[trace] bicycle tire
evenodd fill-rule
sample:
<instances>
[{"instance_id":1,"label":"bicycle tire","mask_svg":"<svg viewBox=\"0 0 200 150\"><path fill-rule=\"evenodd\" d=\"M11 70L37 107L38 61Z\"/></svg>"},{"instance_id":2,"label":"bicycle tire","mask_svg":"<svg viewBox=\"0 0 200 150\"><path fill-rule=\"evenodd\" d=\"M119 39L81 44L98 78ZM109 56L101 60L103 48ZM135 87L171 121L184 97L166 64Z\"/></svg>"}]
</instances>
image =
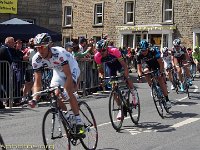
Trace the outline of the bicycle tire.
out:
<instances>
[{"instance_id":1,"label":"bicycle tire","mask_svg":"<svg viewBox=\"0 0 200 150\"><path fill-rule=\"evenodd\" d=\"M56 112L52 109L48 109L44 115L42 123L42 134L44 145L46 150L61 149L65 149L70 150L71 148L70 139L68 135L67 129L64 122L58 116L58 113ZM55 136L52 140L52 135L54 136L55 134ZM56 135L56 132L58 132L58 135ZM51 136L47 136L48 133ZM59 130L61 129L61 133ZM58 117L60 120L59 122ZM60 129L59 128L58 126L60 126ZM53 149L51 147L52 145Z\"/></svg>"},{"instance_id":2,"label":"bicycle tire","mask_svg":"<svg viewBox=\"0 0 200 150\"><path fill-rule=\"evenodd\" d=\"M176 93L178 94L179 93L178 89L180 88L179 85L179 81L176 75L173 74L173 84L175 88Z\"/></svg>"},{"instance_id":3,"label":"bicycle tire","mask_svg":"<svg viewBox=\"0 0 200 150\"><path fill-rule=\"evenodd\" d=\"M137 125L139 121L140 115L140 101L138 93L135 87L134 89L134 94L136 101L133 100L133 97L130 90L128 92L128 104L127 102L128 110L129 114L131 119L133 123Z\"/></svg>"},{"instance_id":4,"label":"bicycle tire","mask_svg":"<svg viewBox=\"0 0 200 150\"><path fill-rule=\"evenodd\" d=\"M6 150L6 146L0 133L0 150Z\"/></svg>"},{"instance_id":5,"label":"bicycle tire","mask_svg":"<svg viewBox=\"0 0 200 150\"><path fill-rule=\"evenodd\" d=\"M98 140L98 133L96 121L93 114L91 109L87 103L83 101L81 101L78 103L79 107L79 112L82 120L84 124L85 129L86 129L85 133L86 137L84 138L80 138L81 143L84 148L88 150L95 150L97 146ZM94 141L92 138L92 140L93 142L90 141L92 137L93 139L94 137Z\"/></svg>"},{"instance_id":6,"label":"bicycle tire","mask_svg":"<svg viewBox=\"0 0 200 150\"><path fill-rule=\"evenodd\" d=\"M162 119L164 118L164 114L162 100L159 98L158 98L157 94L158 96L157 89L157 88L155 84L153 82L152 87L152 94L154 103L156 107L156 109L159 115Z\"/></svg>"},{"instance_id":7,"label":"bicycle tire","mask_svg":"<svg viewBox=\"0 0 200 150\"><path fill-rule=\"evenodd\" d=\"M121 101L122 95L121 97L120 91L112 90L111 94L110 92L109 101L109 115L111 122L111 123L113 127L117 132L121 130L119 129L123 126L122 125L124 118L123 110L122 99ZM119 105L121 106L118 106L114 98L114 93L118 94L119 101ZM119 111L120 109L121 111L121 119L119 120L117 120L117 115Z\"/></svg>"}]
</instances>

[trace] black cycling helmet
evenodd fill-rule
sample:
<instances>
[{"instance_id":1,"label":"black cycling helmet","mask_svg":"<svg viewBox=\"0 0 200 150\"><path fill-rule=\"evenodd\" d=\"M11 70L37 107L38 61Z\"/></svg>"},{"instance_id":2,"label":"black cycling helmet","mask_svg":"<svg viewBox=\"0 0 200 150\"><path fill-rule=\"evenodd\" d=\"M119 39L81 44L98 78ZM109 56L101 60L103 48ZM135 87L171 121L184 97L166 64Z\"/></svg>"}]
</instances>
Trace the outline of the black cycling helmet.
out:
<instances>
[{"instance_id":1,"label":"black cycling helmet","mask_svg":"<svg viewBox=\"0 0 200 150\"><path fill-rule=\"evenodd\" d=\"M176 39L173 41L173 45L176 46L180 46L181 42L181 40L180 39Z\"/></svg>"},{"instance_id":2,"label":"black cycling helmet","mask_svg":"<svg viewBox=\"0 0 200 150\"><path fill-rule=\"evenodd\" d=\"M107 49L109 42L106 40L102 39L96 43L96 50L99 51L103 49Z\"/></svg>"},{"instance_id":3,"label":"black cycling helmet","mask_svg":"<svg viewBox=\"0 0 200 150\"><path fill-rule=\"evenodd\" d=\"M47 33L40 33L42 34L37 34L34 39L34 44L35 46L40 45L48 44L52 42L51 36Z\"/></svg>"}]
</instances>

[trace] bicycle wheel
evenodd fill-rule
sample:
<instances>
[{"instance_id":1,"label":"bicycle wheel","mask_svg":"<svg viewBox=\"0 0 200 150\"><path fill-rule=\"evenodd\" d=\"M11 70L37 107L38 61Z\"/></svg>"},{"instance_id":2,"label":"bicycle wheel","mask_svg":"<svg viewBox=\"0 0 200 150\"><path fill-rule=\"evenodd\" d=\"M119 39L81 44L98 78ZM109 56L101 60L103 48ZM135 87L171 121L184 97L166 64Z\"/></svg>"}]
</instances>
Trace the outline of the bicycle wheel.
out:
<instances>
[{"instance_id":1,"label":"bicycle wheel","mask_svg":"<svg viewBox=\"0 0 200 150\"><path fill-rule=\"evenodd\" d=\"M46 150L51 150L55 149L64 150L70 150L71 148L70 141L69 137L68 139L67 129L64 125L64 124L58 114L58 113L51 109L49 109L45 114L43 119L42 126L42 134L44 145Z\"/></svg>"},{"instance_id":2,"label":"bicycle wheel","mask_svg":"<svg viewBox=\"0 0 200 150\"><path fill-rule=\"evenodd\" d=\"M154 103L156 107L156 109L158 113L161 118L164 118L163 110L162 99L158 94L159 94L158 91L158 90L155 84L153 84L152 87L152 94Z\"/></svg>"},{"instance_id":3,"label":"bicycle wheel","mask_svg":"<svg viewBox=\"0 0 200 150\"><path fill-rule=\"evenodd\" d=\"M131 119L134 124L138 124L138 123L140 116L140 102L138 93L136 89L134 89L133 94L134 94L133 96L130 90L128 92L128 100L127 98L128 102L127 105L129 109L128 108L129 114Z\"/></svg>"},{"instance_id":4,"label":"bicycle wheel","mask_svg":"<svg viewBox=\"0 0 200 150\"><path fill-rule=\"evenodd\" d=\"M86 102L82 101L81 101L78 103L79 107L79 112L82 120L84 124L84 126L86 130L85 134L86 136L85 138L81 138L80 140L83 147L88 150L95 150L97 146L98 140L98 133L96 121L92 112L90 108Z\"/></svg>"},{"instance_id":5,"label":"bicycle wheel","mask_svg":"<svg viewBox=\"0 0 200 150\"><path fill-rule=\"evenodd\" d=\"M0 150L6 150L6 146L0 133Z\"/></svg>"},{"instance_id":6,"label":"bicycle wheel","mask_svg":"<svg viewBox=\"0 0 200 150\"><path fill-rule=\"evenodd\" d=\"M179 85L179 81L176 74L174 72L173 74L173 84L175 88L176 93L178 94L179 93L178 89L180 88Z\"/></svg>"},{"instance_id":7,"label":"bicycle wheel","mask_svg":"<svg viewBox=\"0 0 200 150\"><path fill-rule=\"evenodd\" d=\"M109 99L109 115L111 122L111 123L113 127L116 131L119 131L122 126L123 121L124 117L123 110L122 99L121 101L122 95L121 97L120 91L113 90L110 94ZM118 116L118 114L120 110L121 112L121 116ZM117 99L118 97L118 102L119 100L118 105L115 99ZM117 118L118 117L118 120Z\"/></svg>"}]
</instances>

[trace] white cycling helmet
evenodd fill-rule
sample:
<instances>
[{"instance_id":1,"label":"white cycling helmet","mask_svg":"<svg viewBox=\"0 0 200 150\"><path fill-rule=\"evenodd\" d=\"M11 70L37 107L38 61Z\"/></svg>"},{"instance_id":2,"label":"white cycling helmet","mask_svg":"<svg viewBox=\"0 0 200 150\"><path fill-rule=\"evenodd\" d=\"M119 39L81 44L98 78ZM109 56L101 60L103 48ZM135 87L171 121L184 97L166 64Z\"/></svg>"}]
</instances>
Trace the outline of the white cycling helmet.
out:
<instances>
[{"instance_id":1,"label":"white cycling helmet","mask_svg":"<svg viewBox=\"0 0 200 150\"><path fill-rule=\"evenodd\" d=\"M42 34L37 34L34 39L34 45L37 45L35 46L40 45L48 44L52 42L51 36L47 33L40 33Z\"/></svg>"}]
</instances>

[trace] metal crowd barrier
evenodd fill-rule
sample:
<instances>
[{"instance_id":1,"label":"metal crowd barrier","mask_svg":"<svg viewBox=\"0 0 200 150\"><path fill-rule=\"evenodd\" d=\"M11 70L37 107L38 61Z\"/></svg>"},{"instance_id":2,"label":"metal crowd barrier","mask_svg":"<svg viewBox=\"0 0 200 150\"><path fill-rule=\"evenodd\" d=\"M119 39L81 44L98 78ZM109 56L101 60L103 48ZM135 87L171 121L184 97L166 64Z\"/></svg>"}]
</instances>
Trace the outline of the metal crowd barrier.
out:
<instances>
[{"instance_id":1,"label":"metal crowd barrier","mask_svg":"<svg viewBox=\"0 0 200 150\"><path fill-rule=\"evenodd\" d=\"M10 109L13 105L13 102L20 102L23 97L24 97L23 90L27 71L33 71L31 70L33 69L30 70L30 65L29 63L24 61L20 62L13 62L12 64L8 64L10 63L6 61L0 61L0 100L8 103L9 100L9 105ZM96 63L92 60L91 59L89 60L78 60L79 65L81 72L80 77L80 81L78 85L78 91L83 94L81 95L84 97L89 94L90 94L90 89L98 87L99 83L98 78L98 72L96 67ZM44 69L42 78L44 85L43 83L43 88L45 88L48 86L47 83L50 83L52 76L52 70Z\"/></svg>"}]
</instances>

